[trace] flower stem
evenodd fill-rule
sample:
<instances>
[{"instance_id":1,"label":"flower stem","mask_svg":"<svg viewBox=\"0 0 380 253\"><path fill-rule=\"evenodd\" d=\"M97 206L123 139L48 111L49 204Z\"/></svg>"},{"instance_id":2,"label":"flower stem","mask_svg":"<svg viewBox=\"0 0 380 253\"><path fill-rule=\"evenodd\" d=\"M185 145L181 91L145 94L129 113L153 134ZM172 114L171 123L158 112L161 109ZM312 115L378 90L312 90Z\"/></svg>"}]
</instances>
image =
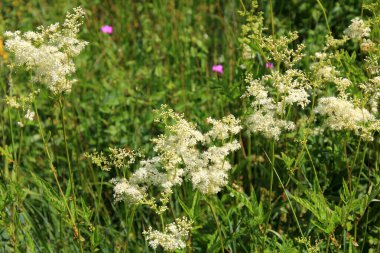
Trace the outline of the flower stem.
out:
<instances>
[{"instance_id":1,"label":"flower stem","mask_svg":"<svg viewBox=\"0 0 380 253\"><path fill-rule=\"evenodd\" d=\"M327 16L326 11L323 5L320 1L321 0L317 0L318 4L320 7L323 13L327 29L328 29L329 34L331 34L331 31L328 23L328 19Z\"/></svg>"},{"instance_id":2,"label":"flower stem","mask_svg":"<svg viewBox=\"0 0 380 253\"><path fill-rule=\"evenodd\" d=\"M266 234L268 229L269 223L270 218L272 210L272 202L271 200L273 188L274 169L275 169L274 165L275 161L275 143L273 140L271 143L271 156L270 160L271 166L270 179L269 198L269 207L268 216L265 223L264 232L264 236L262 244L263 249L264 251L266 239Z\"/></svg>"},{"instance_id":3,"label":"flower stem","mask_svg":"<svg viewBox=\"0 0 380 253\"><path fill-rule=\"evenodd\" d=\"M58 178L58 174L53 164L52 156L51 155L49 149L48 144L45 138L45 135L40 119L37 106L36 101L33 101L33 104L39 129L40 135L44 145L44 150L49 162L49 167L52 172L60 194L67 209L68 214L71 221L71 224L75 237L78 238L79 244L82 253L83 252L84 252L81 239L80 231L77 226L76 223L75 217L72 213L68 204L64 193L61 186Z\"/></svg>"},{"instance_id":4,"label":"flower stem","mask_svg":"<svg viewBox=\"0 0 380 253\"><path fill-rule=\"evenodd\" d=\"M307 146L306 140L304 143L304 147L309 158L313 169L313 171L317 185L318 189L320 192L321 194L322 192L319 181L315 166L311 155Z\"/></svg>"},{"instance_id":5,"label":"flower stem","mask_svg":"<svg viewBox=\"0 0 380 253\"><path fill-rule=\"evenodd\" d=\"M215 208L213 207L212 203L210 203L206 198L205 200L206 202L209 206L214 218L215 222L216 223L219 236L221 244L222 252L224 253L224 242L220 226L220 224L217 217L215 212Z\"/></svg>"},{"instance_id":6,"label":"flower stem","mask_svg":"<svg viewBox=\"0 0 380 253\"><path fill-rule=\"evenodd\" d=\"M59 100L60 109L61 121L63 131L63 135L64 139L65 147L66 158L69 170L70 181L71 187L71 194L74 206L74 210L76 210L76 205L75 186L74 182L73 173L71 165L71 161L68 149L67 138L65 122L64 117L64 107L62 99L62 97L60 97ZM76 213L73 215L77 216Z\"/></svg>"}]
</instances>

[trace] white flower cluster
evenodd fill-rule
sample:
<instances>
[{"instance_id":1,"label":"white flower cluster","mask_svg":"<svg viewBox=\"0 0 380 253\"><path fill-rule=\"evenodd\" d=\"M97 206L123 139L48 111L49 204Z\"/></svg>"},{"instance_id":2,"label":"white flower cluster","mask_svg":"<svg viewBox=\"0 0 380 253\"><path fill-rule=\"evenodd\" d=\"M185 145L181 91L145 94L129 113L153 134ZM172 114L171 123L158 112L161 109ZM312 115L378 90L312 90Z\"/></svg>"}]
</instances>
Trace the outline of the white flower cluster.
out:
<instances>
[{"instance_id":1,"label":"white flower cluster","mask_svg":"<svg viewBox=\"0 0 380 253\"><path fill-rule=\"evenodd\" d=\"M241 131L240 121L231 115L226 117L221 120L206 119L212 126L210 130L204 134L197 130L195 125L185 120L183 116L174 112L166 106L163 106L159 112L159 121L165 124L166 133L153 139L154 151L158 154L152 158L141 161L138 169L127 179L113 181L115 184L115 196L116 200L120 200L124 197L131 202L143 200L148 188L153 186L162 190L162 194L170 194L173 186L182 184L183 180L187 179L191 181L194 188L205 194L214 194L220 191L222 187L227 184L228 172L231 168L230 163L225 159L231 152L240 148L240 144L236 140L232 140L233 135L235 135Z\"/></svg>"},{"instance_id":2,"label":"white flower cluster","mask_svg":"<svg viewBox=\"0 0 380 253\"><path fill-rule=\"evenodd\" d=\"M290 121L284 120L286 113L286 108L295 105L301 106L303 109L310 101L308 100L309 95L306 90L311 87L303 72L297 70L289 69L283 75L275 71L269 75L264 76L259 79L253 79L252 75L249 75L245 78L248 85L246 93L241 97L252 97L254 100L251 105L254 112L247 117L247 129L253 133L260 133L268 138L278 140L282 130L293 130L295 127L294 123ZM276 93L277 101L268 95L273 89Z\"/></svg>"},{"instance_id":3,"label":"white flower cluster","mask_svg":"<svg viewBox=\"0 0 380 253\"><path fill-rule=\"evenodd\" d=\"M41 26L37 28L37 31L31 31L23 33L19 31L11 32L7 31L4 35L6 37L5 48L14 55L14 65L24 67L33 73L33 80L45 84L54 94L67 93L71 91L71 87L75 80L68 78L76 71L75 66L72 58L78 55L88 43L84 41L77 39L77 35L85 13L83 9L79 7L74 9L74 14L68 13L65 22L61 25L58 23L45 27Z\"/></svg>"},{"instance_id":4,"label":"white flower cluster","mask_svg":"<svg viewBox=\"0 0 380 253\"><path fill-rule=\"evenodd\" d=\"M33 121L35 116L35 112L29 109L28 109L24 117L28 120L31 121Z\"/></svg>"},{"instance_id":5,"label":"white flower cluster","mask_svg":"<svg viewBox=\"0 0 380 253\"><path fill-rule=\"evenodd\" d=\"M36 115L32 108L32 104L35 99L36 95L40 92L37 90L27 95L15 96L6 96L5 99L6 104L10 107L21 111L24 113L24 119L28 121L33 121ZM20 127L24 127L24 123L27 123L23 120L20 121L16 124Z\"/></svg>"},{"instance_id":6,"label":"white flower cluster","mask_svg":"<svg viewBox=\"0 0 380 253\"><path fill-rule=\"evenodd\" d=\"M331 66L329 61L331 57L333 57L334 56L329 54L324 58L320 58L316 57L319 61L312 64L311 66L312 74L313 72L315 78L314 83L314 87L319 87L327 82L332 83L334 83L339 93L339 97L343 98L347 98L347 96L346 91L348 87L352 85L352 83L348 78L342 77L338 77L340 74L340 72L336 70L334 66Z\"/></svg>"},{"instance_id":7,"label":"white flower cluster","mask_svg":"<svg viewBox=\"0 0 380 253\"><path fill-rule=\"evenodd\" d=\"M370 51L374 48L375 44L376 43L374 43L369 39L363 39L360 45L360 47L361 51L366 52Z\"/></svg>"},{"instance_id":8,"label":"white flower cluster","mask_svg":"<svg viewBox=\"0 0 380 253\"><path fill-rule=\"evenodd\" d=\"M365 108L361 108L355 107L353 103L347 100L342 98L332 97L324 97L319 100L319 105L315 108L315 112L323 116L327 117L325 124L329 127L334 130L351 130L355 132L355 134L360 135L362 131L365 131L367 125L371 122L375 121L375 117L367 110Z\"/></svg>"},{"instance_id":9,"label":"white flower cluster","mask_svg":"<svg viewBox=\"0 0 380 253\"><path fill-rule=\"evenodd\" d=\"M205 139L206 137L207 142L209 142L213 139L217 139L223 141L227 139L232 135L236 135L237 134L241 131L242 127L240 125L240 120L235 118L233 115L229 115L220 120L216 120L211 118L207 118L207 123L212 125L213 126L211 130L205 134Z\"/></svg>"},{"instance_id":10,"label":"white flower cluster","mask_svg":"<svg viewBox=\"0 0 380 253\"><path fill-rule=\"evenodd\" d=\"M317 71L316 75L321 79L324 79L329 81L334 79L339 73L335 68L334 66L324 65L326 66L322 66L319 68L317 68L316 73ZM312 67L314 67L313 65Z\"/></svg>"},{"instance_id":11,"label":"white flower cluster","mask_svg":"<svg viewBox=\"0 0 380 253\"><path fill-rule=\"evenodd\" d=\"M361 40L361 51L367 51L372 50L373 42L365 38L370 36L371 29L365 25L364 21L356 17L345 31L346 36L339 40L328 35L326 45L322 52L318 52L315 56L316 62L312 64L311 70L314 77L314 87L321 88L322 84L326 87L330 83L334 84L338 93L336 97L323 97L319 99L318 105L314 110L314 112L326 117L325 126L337 131L342 130L352 131L357 135L361 136L365 141L373 141L373 133L380 131L380 124L375 115L378 111L378 100L380 97L380 77L374 77L363 83L358 85L362 92L362 97L354 97L350 92L349 87L353 87L353 82L344 76L333 66L340 53L337 48L343 45L349 38ZM365 60L370 68L366 67L369 73L374 74L378 73L378 58L369 55Z\"/></svg>"},{"instance_id":12,"label":"white flower cluster","mask_svg":"<svg viewBox=\"0 0 380 253\"><path fill-rule=\"evenodd\" d=\"M153 230L151 226L147 231L143 232L150 246L154 249L160 246L165 250L171 252L176 250L186 248L186 240L188 236L191 229L192 221L188 221L185 216L181 219L176 219L176 221L166 226L164 231L162 232L155 230Z\"/></svg>"},{"instance_id":13,"label":"white flower cluster","mask_svg":"<svg viewBox=\"0 0 380 253\"><path fill-rule=\"evenodd\" d=\"M380 96L380 77L378 76L377 76L373 78L368 80L369 81L365 83L360 85L360 87L363 91L365 100L368 101L370 108L371 113L377 113L378 111L378 103Z\"/></svg>"},{"instance_id":14,"label":"white flower cluster","mask_svg":"<svg viewBox=\"0 0 380 253\"><path fill-rule=\"evenodd\" d=\"M370 35L371 29L365 24L363 20L357 17L351 20L352 24L343 32L352 39L359 39L359 40L363 38L371 36Z\"/></svg>"},{"instance_id":15,"label":"white flower cluster","mask_svg":"<svg viewBox=\"0 0 380 253\"><path fill-rule=\"evenodd\" d=\"M115 184L114 185L114 198L116 202L121 201L126 201L131 204L136 204L143 200L145 197L143 190L140 189L140 187L134 184L130 184L125 178L118 179L120 178L116 178L111 180L111 183Z\"/></svg>"}]
</instances>

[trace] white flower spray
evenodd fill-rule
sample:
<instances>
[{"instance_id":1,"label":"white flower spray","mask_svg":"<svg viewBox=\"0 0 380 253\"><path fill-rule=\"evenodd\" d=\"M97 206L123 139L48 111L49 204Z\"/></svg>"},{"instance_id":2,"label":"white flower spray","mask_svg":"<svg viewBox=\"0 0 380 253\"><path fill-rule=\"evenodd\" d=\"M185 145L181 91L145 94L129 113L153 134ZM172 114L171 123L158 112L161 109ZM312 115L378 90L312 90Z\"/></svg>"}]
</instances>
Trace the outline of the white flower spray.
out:
<instances>
[{"instance_id":1,"label":"white flower spray","mask_svg":"<svg viewBox=\"0 0 380 253\"><path fill-rule=\"evenodd\" d=\"M37 28L37 31L30 31L23 33L19 31L12 32L8 31L4 34L6 39L5 44L5 48L14 55L14 64L20 67L24 67L33 73L33 81L45 84L49 90L56 94L69 93L75 80L70 78L76 69L73 60L84 48L88 43L77 38L81 24L85 14L83 8L77 7L72 14L68 13L63 24L56 23L45 27L41 26Z\"/></svg>"},{"instance_id":2,"label":"white flower spray","mask_svg":"<svg viewBox=\"0 0 380 253\"><path fill-rule=\"evenodd\" d=\"M227 116L220 120L209 118L205 121L212 126L209 131L205 133L200 132L194 124L186 120L183 115L176 113L166 105L162 105L160 110L156 111L157 117L155 121L165 125L165 133L152 139L156 156L140 161L138 168L127 178L117 178L110 180L114 185L114 201L124 201L131 205L147 205L160 216L167 210L167 206L174 187L181 186L185 180L190 181L195 189L204 194L217 194L228 182L228 172L232 167L226 158L230 153L240 148L240 144L232 137L241 131L240 120L231 115ZM185 241L191 228L192 221L183 218L165 227L163 231L154 230L150 227L144 234L151 247L155 249L160 245L166 250L171 251L178 249L183 249L186 245ZM111 167L118 168L128 168L135 161L136 153L132 151L127 152L121 149L111 149L111 153L108 157L102 153L84 154L95 164L108 171ZM152 196L151 192L159 192L158 196Z\"/></svg>"}]
</instances>

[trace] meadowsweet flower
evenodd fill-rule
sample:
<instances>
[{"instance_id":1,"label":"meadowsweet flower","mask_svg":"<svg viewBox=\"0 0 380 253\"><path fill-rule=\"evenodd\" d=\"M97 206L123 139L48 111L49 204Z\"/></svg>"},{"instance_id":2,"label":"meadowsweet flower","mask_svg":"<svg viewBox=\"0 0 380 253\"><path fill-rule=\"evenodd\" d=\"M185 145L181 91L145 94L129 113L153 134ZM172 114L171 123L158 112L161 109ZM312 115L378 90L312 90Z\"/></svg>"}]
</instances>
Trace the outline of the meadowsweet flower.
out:
<instances>
[{"instance_id":1,"label":"meadowsweet flower","mask_svg":"<svg viewBox=\"0 0 380 253\"><path fill-rule=\"evenodd\" d=\"M113 32L113 27L109 25L105 25L101 27L101 32L102 32L106 34L112 34Z\"/></svg>"},{"instance_id":2,"label":"meadowsweet flower","mask_svg":"<svg viewBox=\"0 0 380 253\"><path fill-rule=\"evenodd\" d=\"M161 195L166 195L171 194L173 187L182 184L185 179L190 180L194 188L205 194L214 194L220 191L228 182L228 171L232 168L226 158L230 153L240 148L240 144L231 137L241 131L240 121L231 115L225 117L221 120L216 120L208 117L207 122L212 125L211 130L203 134L196 129L196 125L184 119L183 115L176 113L165 105L162 105L161 110L155 111L158 115L156 121L165 124L166 132L152 140L156 154L153 158L147 159L141 161L138 169L132 173L129 179L114 179L114 195L116 202L125 199L132 203L139 203L148 188L154 187L161 190ZM108 164L103 157L98 155L90 158L101 166ZM128 153L121 152L121 159L128 155ZM158 206L153 209L159 210Z\"/></svg>"},{"instance_id":3,"label":"meadowsweet flower","mask_svg":"<svg viewBox=\"0 0 380 253\"><path fill-rule=\"evenodd\" d=\"M351 20L351 25L343 32L352 39L360 39L371 36L370 35L371 29L365 24L363 20L357 17Z\"/></svg>"},{"instance_id":4,"label":"meadowsweet flower","mask_svg":"<svg viewBox=\"0 0 380 253\"><path fill-rule=\"evenodd\" d=\"M102 170L107 171L111 170L111 168L115 168L119 169L124 168L128 168L131 164L135 163L137 157L141 156L140 154L132 150L125 148L114 148L110 147L108 156L104 155L103 152L98 153L96 151L92 153L86 153L84 154L84 158L90 159L92 163L96 165L102 169Z\"/></svg>"},{"instance_id":5,"label":"meadowsweet flower","mask_svg":"<svg viewBox=\"0 0 380 253\"><path fill-rule=\"evenodd\" d=\"M307 91L310 87L309 82L303 72L296 70L289 69L283 75L275 71L258 79L254 79L251 74L247 75L246 80L248 84L246 92L242 97L250 97L254 99L251 105L253 112L246 118L247 129L253 133L261 133L267 138L278 140L282 130L292 131L296 128L294 123L283 119L286 112L286 108L293 105L297 105L303 108L310 103ZM270 82L277 91L276 102L270 95L268 85Z\"/></svg>"},{"instance_id":6,"label":"meadowsweet flower","mask_svg":"<svg viewBox=\"0 0 380 253\"><path fill-rule=\"evenodd\" d=\"M200 132L194 124L186 120L182 114L176 113L166 105L162 105L160 110L156 110L157 117L155 121L165 125L165 132L152 140L156 156L141 161L137 169L127 178L115 178L110 181L114 184L114 201L126 201L130 204L146 204L158 214L162 213L166 210L173 187L181 185L185 179L191 181L193 188L204 194L214 194L220 191L228 182L228 172L232 167L226 158L232 152L240 148L239 142L231 138L242 130L240 120L231 115L226 116L219 121L208 117L207 122L212 125L211 129L205 133ZM135 162L136 152L128 150L111 148L108 157L102 153L87 154L83 155L104 170L108 170L112 167L119 168L127 168ZM147 192L153 188L158 190L160 196L148 197ZM152 233L157 236L162 234Z\"/></svg>"},{"instance_id":7,"label":"meadowsweet flower","mask_svg":"<svg viewBox=\"0 0 380 253\"><path fill-rule=\"evenodd\" d=\"M250 60L255 58L255 55L250 46L244 43L243 42L242 58L246 60Z\"/></svg>"},{"instance_id":8,"label":"meadowsweet flower","mask_svg":"<svg viewBox=\"0 0 380 253\"><path fill-rule=\"evenodd\" d=\"M290 105L296 104L302 107L303 108L305 108L308 103L309 105L310 100L308 99L309 95L304 89L290 89L287 95L283 97L283 100L285 104Z\"/></svg>"},{"instance_id":9,"label":"meadowsweet flower","mask_svg":"<svg viewBox=\"0 0 380 253\"><path fill-rule=\"evenodd\" d=\"M241 130L242 128L240 124L240 120L235 118L233 115L229 115L220 120L216 120L211 118L207 118L207 123L212 125L213 126L211 130L205 134L205 136L207 140L214 139L224 140L230 137L230 135L234 135L238 134Z\"/></svg>"},{"instance_id":10,"label":"meadowsweet flower","mask_svg":"<svg viewBox=\"0 0 380 253\"><path fill-rule=\"evenodd\" d=\"M267 112L261 111L257 111L248 116L246 120L247 128L250 132L255 133L260 133L264 136L269 139L279 140L279 136L280 136L283 130L291 131L295 129L295 124L292 122L279 119L275 116L273 112L269 111Z\"/></svg>"},{"instance_id":11,"label":"meadowsweet flower","mask_svg":"<svg viewBox=\"0 0 380 253\"><path fill-rule=\"evenodd\" d=\"M183 219L176 219L176 221L166 226L163 232L158 231L154 230L150 226L148 230L143 232L144 235L150 246L155 249L160 245L164 250L169 251L173 251L185 248L186 246L186 241L188 236L191 229L192 221L188 221L186 217L181 218Z\"/></svg>"},{"instance_id":12,"label":"meadowsweet flower","mask_svg":"<svg viewBox=\"0 0 380 253\"><path fill-rule=\"evenodd\" d=\"M72 58L78 55L88 43L77 39L77 34L79 33L79 29L83 22L84 12L82 8L79 7L74 9L74 13L68 13L63 24L56 23L46 27L41 26L37 28L37 31L31 31L23 33L19 31L11 32L5 32L6 41L5 44L6 49L14 55L14 64L19 67L23 67L33 72L33 76L32 81L45 84L54 94L69 93L73 84L76 80L69 78L75 71L75 66Z\"/></svg>"},{"instance_id":13,"label":"meadowsweet flower","mask_svg":"<svg viewBox=\"0 0 380 253\"><path fill-rule=\"evenodd\" d=\"M275 65L271 62L267 62L265 66L267 69L272 69L274 66Z\"/></svg>"},{"instance_id":14,"label":"meadowsweet flower","mask_svg":"<svg viewBox=\"0 0 380 253\"><path fill-rule=\"evenodd\" d=\"M347 100L342 98L332 97L324 97L319 100L319 105L315 108L315 112L323 116L326 116L325 124L329 127L334 130L351 130L355 132L355 134L359 135L361 129L365 128L365 124L375 120L375 118L367 109L355 107L353 103Z\"/></svg>"},{"instance_id":15,"label":"meadowsweet flower","mask_svg":"<svg viewBox=\"0 0 380 253\"><path fill-rule=\"evenodd\" d=\"M213 65L212 67L212 71L220 74L223 74L224 70L223 69L223 65Z\"/></svg>"},{"instance_id":16,"label":"meadowsweet flower","mask_svg":"<svg viewBox=\"0 0 380 253\"><path fill-rule=\"evenodd\" d=\"M133 184L145 185L150 186L154 186L163 187L165 190L173 185L168 183L168 177L166 173L160 171L161 163L161 158L157 156L150 159L144 160L140 162L140 166L131 176L129 181Z\"/></svg>"},{"instance_id":17,"label":"meadowsweet flower","mask_svg":"<svg viewBox=\"0 0 380 253\"><path fill-rule=\"evenodd\" d=\"M31 109L28 109L25 115L25 118L30 121L34 121L33 120L35 116L35 112L30 110Z\"/></svg>"},{"instance_id":18,"label":"meadowsweet flower","mask_svg":"<svg viewBox=\"0 0 380 253\"><path fill-rule=\"evenodd\" d=\"M361 42L360 47L361 51L366 52L371 51L373 48L375 44L369 39L363 39L362 44Z\"/></svg>"},{"instance_id":19,"label":"meadowsweet flower","mask_svg":"<svg viewBox=\"0 0 380 253\"><path fill-rule=\"evenodd\" d=\"M232 167L229 162L225 159L230 153L239 149L240 145L235 139L234 141L218 147L214 146L209 147L206 151L202 152L198 157L188 157L184 158L186 166L186 168L189 172L189 176L194 188L198 190L204 194L215 194L219 192L228 182L228 172Z\"/></svg>"},{"instance_id":20,"label":"meadowsweet flower","mask_svg":"<svg viewBox=\"0 0 380 253\"><path fill-rule=\"evenodd\" d=\"M116 178L111 180L111 183L115 184L114 185L114 199L116 202L121 201L126 201L131 204L136 204L140 202L144 199L145 195L145 192L143 188L141 188L137 185L132 184L127 181L127 180L123 178L119 179L120 178Z\"/></svg>"},{"instance_id":21,"label":"meadowsweet flower","mask_svg":"<svg viewBox=\"0 0 380 253\"><path fill-rule=\"evenodd\" d=\"M316 58L320 60L325 60L323 59L327 58L327 54L323 52L316 52L315 55Z\"/></svg>"},{"instance_id":22,"label":"meadowsweet flower","mask_svg":"<svg viewBox=\"0 0 380 253\"><path fill-rule=\"evenodd\" d=\"M160 155L160 161L165 169L168 182L164 182L163 188L182 183L182 178L186 177L190 179L194 188L206 194L213 194L219 191L227 183L228 171L231 167L226 160L227 155L241 147L236 141L227 142L218 147L215 146L207 147L207 145L217 140L225 140L241 131L240 121L231 115L224 117L221 121L208 118L207 122L213 126L210 131L204 134L195 129L195 125L188 122L183 118L183 115L176 114L164 105L159 113L162 122L169 122L175 120L172 124L166 126L169 134L162 135L157 138L153 139L155 145L154 150ZM203 146L204 151L199 150L198 145ZM213 152L213 159L210 159L210 152ZM200 174L208 174L200 179Z\"/></svg>"},{"instance_id":23,"label":"meadowsweet flower","mask_svg":"<svg viewBox=\"0 0 380 253\"><path fill-rule=\"evenodd\" d=\"M19 103L15 97L6 97L6 101L7 105L8 105L13 108L16 108L17 109L21 107L20 103Z\"/></svg>"},{"instance_id":24,"label":"meadowsweet flower","mask_svg":"<svg viewBox=\"0 0 380 253\"><path fill-rule=\"evenodd\" d=\"M380 98L380 77L376 75L376 77L369 79L366 83L358 85L362 90L364 97L364 101L368 101L368 105L370 108L371 113L376 114L378 111L378 102Z\"/></svg>"},{"instance_id":25,"label":"meadowsweet flower","mask_svg":"<svg viewBox=\"0 0 380 253\"><path fill-rule=\"evenodd\" d=\"M317 69L316 74L319 78L330 81L336 77L339 73L335 68L334 66L325 65Z\"/></svg>"},{"instance_id":26,"label":"meadowsweet flower","mask_svg":"<svg viewBox=\"0 0 380 253\"><path fill-rule=\"evenodd\" d=\"M333 81L336 86L339 93L339 97L342 98L346 99L347 97L346 91L348 87L352 85L352 82L347 78L334 78Z\"/></svg>"}]
</instances>

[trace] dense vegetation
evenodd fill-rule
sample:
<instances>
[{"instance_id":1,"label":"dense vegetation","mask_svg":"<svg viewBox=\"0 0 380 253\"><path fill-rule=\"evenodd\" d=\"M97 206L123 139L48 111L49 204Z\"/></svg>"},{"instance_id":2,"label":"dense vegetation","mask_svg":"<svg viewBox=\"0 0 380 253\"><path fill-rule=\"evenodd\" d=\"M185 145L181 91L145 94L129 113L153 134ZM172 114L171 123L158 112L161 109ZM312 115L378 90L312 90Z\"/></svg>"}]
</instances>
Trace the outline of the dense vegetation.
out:
<instances>
[{"instance_id":1,"label":"dense vegetation","mask_svg":"<svg viewBox=\"0 0 380 253\"><path fill-rule=\"evenodd\" d=\"M32 1L4 0L0 4L0 252L325 252L380 252L380 115L378 102L380 98L380 2L376 0L301 0L279 1L272 0L144 1Z\"/></svg>"}]
</instances>

